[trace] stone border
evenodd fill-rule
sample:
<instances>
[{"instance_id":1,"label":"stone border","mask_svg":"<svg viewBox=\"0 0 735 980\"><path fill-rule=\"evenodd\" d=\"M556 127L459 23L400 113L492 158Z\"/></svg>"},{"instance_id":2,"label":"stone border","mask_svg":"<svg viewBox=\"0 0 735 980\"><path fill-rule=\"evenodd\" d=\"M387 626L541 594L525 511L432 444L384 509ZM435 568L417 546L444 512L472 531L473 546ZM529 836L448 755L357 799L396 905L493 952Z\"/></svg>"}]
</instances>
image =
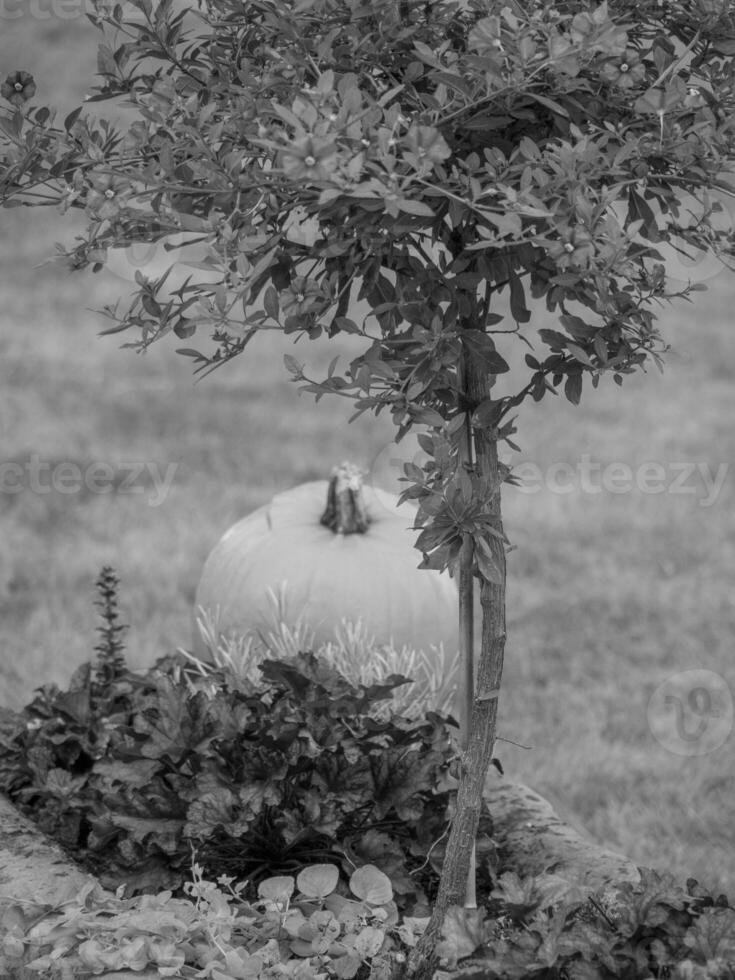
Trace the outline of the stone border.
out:
<instances>
[{"instance_id":1,"label":"stone border","mask_svg":"<svg viewBox=\"0 0 735 980\"><path fill-rule=\"evenodd\" d=\"M562 821L550 803L542 796L523 784L512 783L501 777L492 766L485 787L485 797L493 822L496 845L500 857L521 876L539 875L544 871L555 874L579 885L585 885L597 890L619 881L640 882L640 875L635 864L626 857L584 837Z\"/></svg>"},{"instance_id":2,"label":"stone border","mask_svg":"<svg viewBox=\"0 0 735 980\"><path fill-rule=\"evenodd\" d=\"M45 834L28 818L19 812L4 794L0 793L0 925L6 911L16 905L24 906L28 903L60 904L71 899L89 882L97 882L93 876L82 871L64 852L62 848ZM3 980L40 980L41 973L24 967L14 967L11 974L3 974ZM136 974L106 974L98 980L130 980L135 977L139 980L160 980L156 971ZM0 967L7 969L2 956L0 951Z\"/></svg>"},{"instance_id":3,"label":"stone border","mask_svg":"<svg viewBox=\"0 0 735 980\"><path fill-rule=\"evenodd\" d=\"M0 793L0 919L8 906L41 901L47 904L62 902L72 897L87 883L95 880L93 876L84 872L67 856L59 845L48 837L28 818L19 812L4 795Z\"/></svg>"}]
</instances>

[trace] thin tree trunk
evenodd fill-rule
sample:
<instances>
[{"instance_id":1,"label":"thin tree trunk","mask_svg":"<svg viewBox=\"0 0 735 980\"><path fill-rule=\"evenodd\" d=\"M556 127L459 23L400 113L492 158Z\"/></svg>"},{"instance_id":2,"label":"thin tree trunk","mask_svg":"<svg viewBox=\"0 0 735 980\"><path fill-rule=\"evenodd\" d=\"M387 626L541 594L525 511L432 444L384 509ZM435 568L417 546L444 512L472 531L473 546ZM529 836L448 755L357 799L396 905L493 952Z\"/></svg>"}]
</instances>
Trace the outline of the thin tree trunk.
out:
<instances>
[{"instance_id":1,"label":"thin tree trunk","mask_svg":"<svg viewBox=\"0 0 735 980\"><path fill-rule=\"evenodd\" d=\"M469 533L465 538L459 560L459 637L460 669L458 707L460 726L460 750L465 753L469 743L470 729L475 682L474 633L474 605L473 542ZM474 845L468 873L465 907L476 908L476 875L475 850Z\"/></svg>"},{"instance_id":2,"label":"thin tree trunk","mask_svg":"<svg viewBox=\"0 0 735 980\"><path fill-rule=\"evenodd\" d=\"M453 905L464 906L468 876L481 810L484 786L494 747L499 693L503 666L506 633L505 616L505 550L502 538L491 535L488 540L496 566L501 572L499 585L483 579L481 590L482 630L475 697L472 706L468 744L461 764L455 815L451 827L436 902L426 931L409 958L406 974L413 980L430 980L437 965L436 947L447 908ZM476 471L496 489L487 505L496 529L502 534L500 485L502 481L498 457L497 439L495 432L483 430L475 433ZM490 396L491 378L473 358L467 357L465 374L465 393L470 405L478 405Z\"/></svg>"}]
</instances>

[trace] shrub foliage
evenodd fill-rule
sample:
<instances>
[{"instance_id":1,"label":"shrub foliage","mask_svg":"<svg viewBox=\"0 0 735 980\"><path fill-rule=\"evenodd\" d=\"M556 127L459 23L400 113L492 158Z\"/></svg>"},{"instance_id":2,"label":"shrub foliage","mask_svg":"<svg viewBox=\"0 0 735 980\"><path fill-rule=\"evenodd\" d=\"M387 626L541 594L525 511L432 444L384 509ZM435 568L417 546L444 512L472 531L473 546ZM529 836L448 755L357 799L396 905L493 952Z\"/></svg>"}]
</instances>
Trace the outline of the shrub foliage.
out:
<instances>
[{"instance_id":1,"label":"shrub foliage","mask_svg":"<svg viewBox=\"0 0 735 980\"><path fill-rule=\"evenodd\" d=\"M450 728L442 715L431 713L417 720L374 710L402 680L396 676L369 687L357 687L308 652L289 662L266 661L262 666L263 683L258 690L244 691L221 671L216 692L192 690L176 657L142 676L126 670L107 685L103 698L96 695L88 664L77 670L67 692L47 684L23 711L0 756L2 780L16 804L112 886L126 881L136 890L179 887L190 862L192 844L205 868L252 880L332 859L346 868L371 862L388 873L399 896L425 902L442 852L441 841L447 827L453 782L448 773L454 754Z\"/></svg>"},{"instance_id":2,"label":"shrub foliage","mask_svg":"<svg viewBox=\"0 0 735 980\"><path fill-rule=\"evenodd\" d=\"M199 861L211 874L227 874L256 884L267 875L294 872L307 863L335 862L347 872L368 862L387 873L403 906L425 906L435 890L456 781L450 775L456 751L448 719L432 710L410 719L390 706L392 692L407 681L396 674L368 684L352 684L336 669L309 652L260 664L262 681L258 684L223 667L193 677L180 653L163 659L144 675L126 669L117 624L116 578L109 568L98 579L105 638L98 646L96 667L86 663L76 671L66 692L47 684L14 720L6 723L0 749L0 778L12 800L110 887L124 882L132 892L180 888L195 849ZM492 853L490 837L483 835L480 848Z\"/></svg>"}]
</instances>

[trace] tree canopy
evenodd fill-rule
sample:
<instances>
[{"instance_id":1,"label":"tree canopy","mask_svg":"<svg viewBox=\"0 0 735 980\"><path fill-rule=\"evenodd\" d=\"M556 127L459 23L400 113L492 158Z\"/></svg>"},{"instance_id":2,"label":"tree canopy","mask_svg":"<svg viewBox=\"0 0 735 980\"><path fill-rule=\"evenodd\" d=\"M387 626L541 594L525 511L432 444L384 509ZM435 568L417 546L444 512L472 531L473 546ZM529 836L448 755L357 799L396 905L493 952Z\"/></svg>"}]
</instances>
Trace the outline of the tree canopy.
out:
<instances>
[{"instance_id":1,"label":"tree canopy","mask_svg":"<svg viewBox=\"0 0 735 980\"><path fill-rule=\"evenodd\" d=\"M334 363L327 378L308 379L296 358L286 358L292 377L319 397L327 391L354 398L357 411L389 409L401 435L417 422L436 430L425 447L442 466L461 435L464 406L457 396L462 356L478 358L492 379L508 369L501 349L513 333L530 344L527 380L519 390L472 406L472 424L512 437L511 415L521 402L561 388L577 404L586 374L595 386L607 371L617 380L666 349L656 323L656 307L670 295L661 247L730 253L731 229L717 219L723 195L732 195L735 21L725 0L625 0L592 8L578 0L428 2L377 0L201 0L198 11L177 10L173 0L95 0L89 18L104 34L97 61L101 82L88 101L118 100L134 110L133 122L115 126L77 109L58 127L49 108L29 106L37 84L24 70L7 77L1 91L11 109L0 120L0 198L7 204L57 203L61 209L84 208L88 232L62 257L73 268L102 268L109 251L142 242L199 242L205 251L200 273L171 294L142 270L130 301L107 308L113 331L136 330L133 346L143 347L171 333L187 341L208 331L214 348L181 348L202 371L236 356L262 328L311 337L342 332L364 336L366 349L341 372ZM542 298L557 320L525 335L529 297ZM444 539L432 563L442 567L459 552L458 537ZM510 322L492 307L496 293L509 294ZM357 299L370 311L360 322L351 314ZM425 482L410 492L428 502L431 492ZM697 283L672 291L686 296Z\"/></svg>"}]
</instances>

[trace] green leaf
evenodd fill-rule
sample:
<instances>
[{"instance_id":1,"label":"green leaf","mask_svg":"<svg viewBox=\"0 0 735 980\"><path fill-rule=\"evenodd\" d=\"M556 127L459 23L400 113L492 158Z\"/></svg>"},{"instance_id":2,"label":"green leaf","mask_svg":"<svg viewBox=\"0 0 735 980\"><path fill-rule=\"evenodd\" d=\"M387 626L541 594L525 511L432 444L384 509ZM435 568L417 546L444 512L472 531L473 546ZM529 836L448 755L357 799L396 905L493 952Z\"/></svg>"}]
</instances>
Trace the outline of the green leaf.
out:
<instances>
[{"instance_id":1,"label":"green leaf","mask_svg":"<svg viewBox=\"0 0 735 980\"><path fill-rule=\"evenodd\" d=\"M420 41L414 39L414 48L422 61L430 66L440 68L441 64L436 52L431 47Z\"/></svg>"},{"instance_id":2,"label":"green leaf","mask_svg":"<svg viewBox=\"0 0 735 980\"><path fill-rule=\"evenodd\" d=\"M641 234L648 240L655 243L663 240L659 231L656 217L652 209L640 194L631 188L628 195L628 212L625 224L626 229L633 221L642 221Z\"/></svg>"},{"instance_id":3,"label":"green leaf","mask_svg":"<svg viewBox=\"0 0 735 980\"><path fill-rule=\"evenodd\" d=\"M117 812L112 818L113 825L128 831L131 840L142 843L147 839L152 837L155 841L156 846L166 851L171 851L176 845L180 837L184 822L184 820L151 817L137 817Z\"/></svg>"},{"instance_id":4,"label":"green leaf","mask_svg":"<svg viewBox=\"0 0 735 980\"><path fill-rule=\"evenodd\" d=\"M261 881L258 887L258 895L260 899L267 901L285 905L289 901L293 894L295 889L295 879L291 876L274 876Z\"/></svg>"},{"instance_id":5,"label":"green leaf","mask_svg":"<svg viewBox=\"0 0 735 980\"><path fill-rule=\"evenodd\" d=\"M577 48L571 43L566 35L553 31L549 38L549 56L553 64L554 69L573 78L579 74L581 69L580 61L577 55Z\"/></svg>"},{"instance_id":6,"label":"green leaf","mask_svg":"<svg viewBox=\"0 0 735 980\"><path fill-rule=\"evenodd\" d=\"M579 346L568 340L566 345L569 352L579 361L590 368L594 367L594 365L588 354Z\"/></svg>"},{"instance_id":7,"label":"green leaf","mask_svg":"<svg viewBox=\"0 0 735 980\"><path fill-rule=\"evenodd\" d=\"M214 302L215 300L215 305L220 314L225 314L227 305L228 291L226 284L222 282L215 291Z\"/></svg>"},{"instance_id":8,"label":"green leaf","mask_svg":"<svg viewBox=\"0 0 735 980\"><path fill-rule=\"evenodd\" d=\"M333 321L336 327L342 332L352 334L359 334L361 331L359 327L355 322L355 321L347 317L341 316L336 316Z\"/></svg>"},{"instance_id":9,"label":"green leaf","mask_svg":"<svg viewBox=\"0 0 735 980\"><path fill-rule=\"evenodd\" d=\"M363 962L360 956L356 954L348 953L347 955L335 957L331 962L330 966L339 980L352 980L358 973Z\"/></svg>"},{"instance_id":10,"label":"green leaf","mask_svg":"<svg viewBox=\"0 0 735 980\"><path fill-rule=\"evenodd\" d=\"M369 925L364 927L355 935L353 940L355 953L363 961L373 958L380 952L384 944L386 936L385 931L374 926Z\"/></svg>"},{"instance_id":11,"label":"green leaf","mask_svg":"<svg viewBox=\"0 0 735 980\"><path fill-rule=\"evenodd\" d=\"M193 709L193 705L183 700L172 679L166 676L160 676L157 680L157 711L149 717L139 714L135 720L135 731L146 736L139 753L145 758L158 759L165 757L175 763L191 750L192 738L196 739Z\"/></svg>"},{"instance_id":12,"label":"green leaf","mask_svg":"<svg viewBox=\"0 0 735 980\"><path fill-rule=\"evenodd\" d=\"M491 427L497 425L503 410L503 401L498 399L488 398L483 401L474 411L472 415L472 425L480 428Z\"/></svg>"},{"instance_id":13,"label":"green leaf","mask_svg":"<svg viewBox=\"0 0 735 980\"><path fill-rule=\"evenodd\" d=\"M496 227L502 237L518 238L522 235L523 229L522 220L520 214L511 212L501 213L493 212L485 209L482 213L484 219ZM483 247L474 244L468 248Z\"/></svg>"},{"instance_id":14,"label":"green leaf","mask_svg":"<svg viewBox=\"0 0 735 980\"><path fill-rule=\"evenodd\" d=\"M398 200L397 205L399 209L403 212L417 216L423 217L434 218L435 214L431 207L421 201L403 198Z\"/></svg>"},{"instance_id":15,"label":"green leaf","mask_svg":"<svg viewBox=\"0 0 735 980\"><path fill-rule=\"evenodd\" d=\"M485 922L485 909L467 909L453 904L447 909L442 926L440 941L437 945L437 955L446 961L446 968L453 971L456 967L457 961L471 956L484 944L489 932Z\"/></svg>"},{"instance_id":16,"label":"green leaf","mask_svg":"<svg viewBox=\"0 0 735 980\"><path fill-rule=\"evenodd\" d=\"M423 528L417 539L416 544L417 549L426 552L431 552L457 537L457 533L456 528L435 522Z\"/></svg>"},{"instance_id":17,"label":"green leaf","mask_svg":"<svg viewBox=\"0 0 735 980\"><path fill-rule=\"evenodd\" d=\"M685 83L676 75L666 86L655 86L649 89L642 95L636 99L635 106L636 111L642 114L648 114L663 115L675 106L681 103L687 94Z\"/></svg>"},{"instance_id":18,"label":"green leaf","mask_svg":"<svg viewBox=\"0 0 735 980\"><path fill-rule=\"evenodd\" d=\"M476 360L481 364L483 369L494 376L509 371L509 366L505 360L497 351L494 342L490 336L481 330L464 330L460 335L460 339L463 345Z\"/></svg>"},{"instance_id":19,"label":"green leaf","mask_svg":"<svg viewBox=\"0 0 735 980\"><path fill-rule=\"evenodd\" d=\"M492 550L485 540L481 537L474 537L476 547L474 555L478 570L482 578L496 585L502 585L505 580L504 574L502 570L496 562Z\"/></svg>"},{"instance_id":20,"label":"green leaf","mask_svg":"<svg viewBox=\"0 0 735 980\"><path fill-rule=\"evenodd\" d=\"M292 355L284 354L283 357L284 364L288 372L296 378L300 378L303 377L303 372L304 364L300 362Z\"/></svg>"},{"instance_id":21,"label":"green leaf","mask_svg":"<svg viewBox=\"0 0 735 980\"><path fill-rule=\"evenodd\" d=\"M541 95L537 92L532 92L528 91L526 95L554 113L564 118L569 119L569 112L557 101L553 100L546 96Z\"/></svg>"},{"instance_id":22,"label":"green leaf","mask_svg":"<svg viewBox=\"0 0 735 980\"><path fill-rule=\"evenodd\" d=\"M491 894L495 898L501 899L504 905L515 910L531 911L537 906L534 897L534 879L532 875L521 879L517 872L507 871L501 875Z\"/></svg>"},{"instance_id":23,"label":"green leaf","mask_svg":"<svg viewBox=\"0 0 735 980\"><path fill-rule=\"evenodd\" d=\"M290 109L280 103L274 102L271 105L272 110L282 119L293 128L296 136L301 135L306 132L303 121Z\"/></svg>"},{"instance_id":24,"label":"green leaf","mask_svg":"<svg viewBox=\"0 0 735 980\"><path fill-rule=\"evenodd\" d=\"M78 724L85 725L91 720L91 713L90 694L89 689L85 690L71 691L59 694L55 700L55 708L58 713Z\"/></svg>"},{"instance_id":25,"label":"green leaf","mask_svg":"<svg viewBox=\"0 0 735 980\"><path fill-rule=\"evenodd\" d=\"M279 302L278 293L274 286L270 285L265 291L263 299L263 305L266 313L273 319L278 321L279 317Z\"/></svg>"},{"instance_id":26,"label":"green leaf","mask_svg":"<svg viewBox=\"0 0 735 980\"><path fill-rule=\"evenodd\" d=\"M431 426L436 428L440 428L444 425L445 419L440 413L433 408L428 407L422 408L411 405L408 409L409 414L415 423Z\"/></svg>"},{"instance_id":27,"label":"green leaf","mask_svg":"<svg viewBox=\"0 0 735 980\"><path fill-rule=\"evenodd\" d=\"M573 404L578 405L580 402L583 382L581 373L575 373L568 376L565 382L564 389L566 398Z\"/></svg>"},{"instance_id":28,"label":"green leaf","mask_svg":"<svg viewBox=\"0 0 735 980\"><path fill-rule=\"evenodd\" d=\"M496 16L486 16L477 21L469 33L467 41L468 50L475 52L481 55L490 54L496 54L502 50L500 18Z\"/></svg>"},{"instance_id":29,"label":"green leaf","mask_svg":"<svg viewBox=\"0 0 735 980\"><path fill-rule=\"evenodd\" d=\"M597 328L587 323L580 317L567 314L563 314L559 316L559 321L572 336L578 340L588 340L596 335L599 330Z\"/></svg>"},{"instance_id":30,"label":"green leaf","mask_svg":"<svg viewBox=\"0 0 735 980\"><path fill-rule=\"evenodd\" d=\"M393 889L389 877L373 865L368 864L356 870L350 878L350 889L357 898L373 906L384 906L393 900Z\"/></svg>"},{"instance_id":31,"label":"green leaf","mask_svg":"<svg viewBox=\"0 0 735 980\"><path fill-rule=\"evenodd\" d=\"M538 330L540 339L554 351L563 351L566 347L568 339L565 335L558 331L546 328Z\"/></svg>"},{"instance_id":32,"label":"green leaf","mask_svg":"<svg viewBox=\"0 0 735 980\"><path fill-rule=\"evenodd\" d=\"M296 885L301 893L310 898L324 898L336 889L339 878L339 869L334 865L323 864L319 865L313 865L302 870L296 878Z\"/></svg>"},{"instance_id":33,"label":"green leaf","mask_svg":"<svg viewBox=\"0 0 735 980\"><path fill-rule=\"evenodd\" d=\"M685 945L699 955L703 961L718 958L722 961L735 962L735 911L731 908L706 908L701 915L687 931L683 941Z\"/></svg>"},{"instance_id":34,"label":"green leaf","mask_svg":"<svg viewBox=\"0 0 735 980\"><path fill-rule=\"evenodd\" d=\"M510 307L513 318L519 323L525 323L529 322L531 318L531 314L526 305L525 294L522 281L516 273L512 273L509 278L510 298Z\"/></svg>"},{"instance_id":35,"label":"green leaf","mask_svg":"<svg viewBox=\"0 0 735 980\"><path fill-rule=\"evenodd\" d=\"M98 760L94 763L93 770L94 774L101 777L112 786L116 783L123 784L131 788L141 788L150 783L154 775L160 768L159 760L152 759L135 759L124 761L107 758Z\"/></svg>"},{"instance_id":36,"label":"green leaf","mask_svg":"<svg viewBox=\"0 0 735 980\"><path fill-rule=\"evenodd\" d=\"M193 321L182 319L181 319L176 322L173 328L175 335L181 339L186 339L196 333L197 327L197 323Z\"/></svg>"},{"instance_id":37,"label":"green leaf","mask_svg":"<svg viewBox=\"0 0 735 980\"><path fill-rule=\"evenodd\" d=\"M731 37L723 38L715 39L712 45L712 50L719 54L727 57L731 57L735 56L735 38Z\"/></svg>"},{"instance_id":38,"label":"green leaf","mask_svg":"<svg viewBox=\"0 0 735 980\"><path fill-rule=\"evenodd\" d=\"M71 130L78 119L82 111L83 106L79 106L66 116L64 123L64 127L68 134Z\"/></svg>"}]
</instances>

